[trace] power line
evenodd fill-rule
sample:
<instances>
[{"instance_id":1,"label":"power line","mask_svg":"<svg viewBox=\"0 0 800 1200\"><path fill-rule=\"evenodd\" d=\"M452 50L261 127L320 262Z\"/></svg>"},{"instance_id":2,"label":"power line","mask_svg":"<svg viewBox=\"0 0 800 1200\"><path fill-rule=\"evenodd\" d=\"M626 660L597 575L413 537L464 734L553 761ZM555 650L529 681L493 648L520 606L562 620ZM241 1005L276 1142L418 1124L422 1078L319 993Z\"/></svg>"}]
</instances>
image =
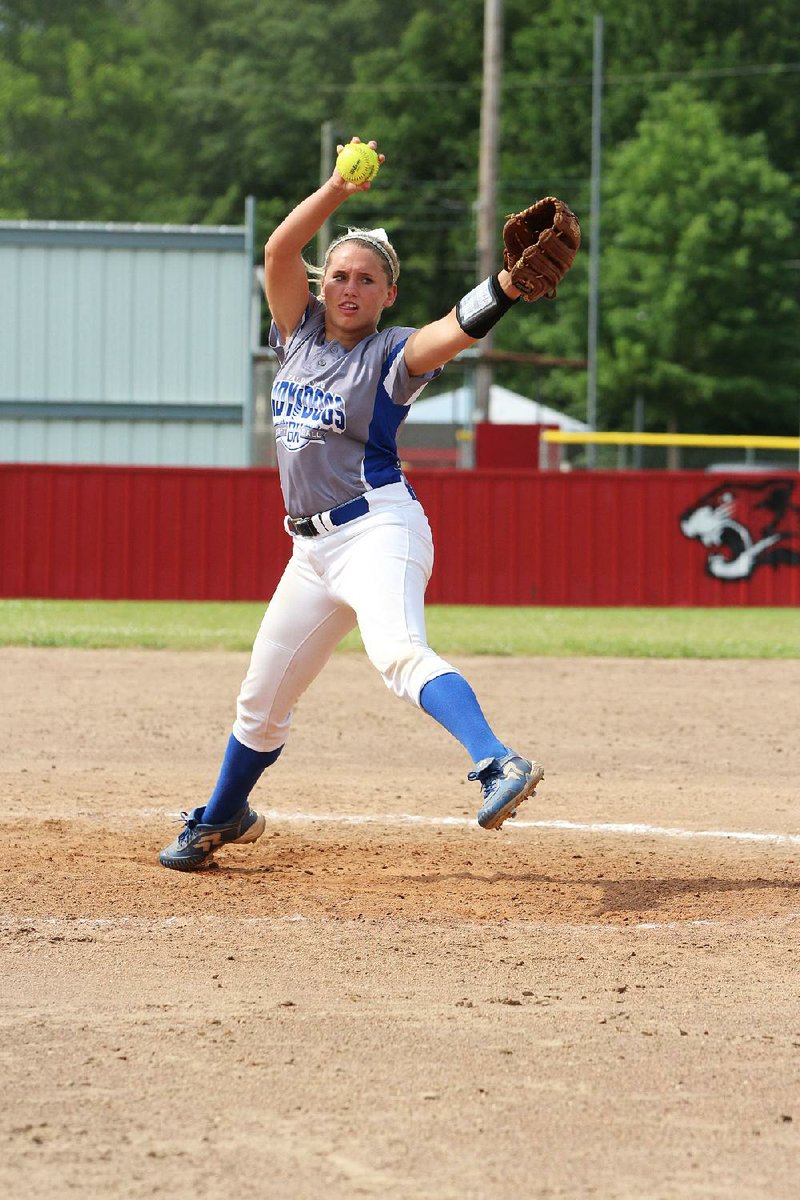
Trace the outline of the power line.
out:
<instances>
[{"instance_id":1,"label":"power line","mask_svg":"<svg viewBox=\"0 0 800 1200\"><path fill-rule=\"evenodd\" d=\"M741 78L800 73L800 62L748 65L725 67L694 68L683 71L621 72L609 72L604 78L604 84L617 86L634 83L655 83L669 81L714 78ZM439 82L428 80L424 82L402 82L391 80L371 83L350 82L347 87L347 92L368 92L393 91L400 93L417 92L480 92L481 82ZM507 74L502 86L504 90L515 92L557 87L591 87L592 75L580 74L568 76L544 76L534 79L528 72L523 76L516 76L512 73ZM315 91L342 91L341 85L315 84Z\"/></svg>"},{"instance_id":2,"label":"power line","mask_svg":"<svg viewBox=\"0 0 800 1200\"><path fill-rule=\"evenodd\" d=\"M606 82L611 83L632 81L643 82L658 82L678 79L697 78L741 77L764 75L776 75L800 71L800 63L783 63L777 64L734 67L702 68L679 72L650 72L626 76L621 74L609 73L606 77Z\"/></svg>"}]
</instances>

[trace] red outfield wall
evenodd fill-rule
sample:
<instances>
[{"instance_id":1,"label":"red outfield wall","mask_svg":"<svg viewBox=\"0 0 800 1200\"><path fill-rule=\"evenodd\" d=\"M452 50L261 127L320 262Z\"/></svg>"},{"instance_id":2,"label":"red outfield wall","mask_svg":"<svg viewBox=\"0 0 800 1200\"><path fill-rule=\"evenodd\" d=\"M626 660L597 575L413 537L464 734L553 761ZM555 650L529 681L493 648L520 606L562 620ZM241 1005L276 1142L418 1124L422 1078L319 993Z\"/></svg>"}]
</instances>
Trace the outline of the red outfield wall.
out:
<instances>
[{"instance_id":1,"label":"red outfield wall","mask_svg":"<svg viewBox=\"0 0 800 1200\"><path fill-rule=\"evenodd\" d=\"M430 602L521 605L795 605L800 603L800 474L773 476L719 476L690 472L579 472L564 474L522 470L414 471L409 477L427 510L436 538L436 564L428 595ZM21 597L264 600L270 596L290 553L276 471L0 464L0 596Z\"/></svg>"}]
</instances>

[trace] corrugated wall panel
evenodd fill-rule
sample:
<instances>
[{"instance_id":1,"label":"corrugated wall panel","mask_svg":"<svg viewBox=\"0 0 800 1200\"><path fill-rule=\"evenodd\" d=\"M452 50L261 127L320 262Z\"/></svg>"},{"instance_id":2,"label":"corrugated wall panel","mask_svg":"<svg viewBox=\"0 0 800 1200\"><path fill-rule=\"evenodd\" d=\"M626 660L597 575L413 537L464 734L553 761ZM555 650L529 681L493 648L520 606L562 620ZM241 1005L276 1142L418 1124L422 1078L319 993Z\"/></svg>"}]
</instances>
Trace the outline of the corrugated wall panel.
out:
<instances>
[{"instance_id":1,"label":"corrugated wall panel","mask_svg":"<svg viewBox=\"0 0 800 1200\"><path fill-rule=\"evenodd\" d=\"M219 277L219 287L214 314L216 339L219 346L249 348L249 330L250 312L245 310L242 299L243 283L242 259L230 256L217 257ZM218 355L216 386L212 399L225 397L239 401L246 395L248 388L248 363L245 355L228 353Z\"/></svg>"},{"instance_id":2,"label":"corrugated wall panel","mask_svg":"<svg viewBox=\"0 0 800 1200\"><path fill-rule=\"evenodd\" d=\"M190 421L60 420L0 419L0 459L11 462L85 464L184 466L190 464L200 467L239 467L245 456L245 435L242 426L232 423Z\"/></svg>"},{"instance_id":3,"label":"corrugated wall panel","mask_svg":"<svg viewBox=\"0 0 800 1200\"><path fill-rule=\"evenodd\" d=\"M283 511L276 473L214 470L0 465L0 592L3 596L160 599L266 599L276 585L291 549L282 527Z\"/></svg>"},{"instance_id":4,"label":"corrugated wall panel","mask_svg":"<svg viewBox=\"0 0 800 1200\"><path fill-rule=\"evenodd\" d=\"M247 460L246 424L250 400L250 290L252 286L252 222L245 227L128 226L0 221L0 461L99 462L242 466Z\"/></svg>"},{"instance_id":5,"label":"corrugated wall panel","mask_svg":"<svg viewBox=\"0 0 800 1200\"><path fill-rule=\"evenodd\" d=\"M8 397L17 396L18 390L19 297L21 288L20 277L20 254L17 247L0 245L0 397Z\"/></svg>"},{"instance_id":6,"label":"corrugated wall panel","mask_svg":"<svg viewBox=\"0 0 800 1200\"><path fill-rule=\"evenodd\" d=\"M47 329L41 318L41 308L47 281L47 251L36 246L25 257L20 276L20 290L18 298L18 335L14 353L17 360L17 379L18 395L23 398L37 398L46 394L47 368Z\"/></svg>"},{"instance_id":7,"label":"corrugated wall panel","mask_svg":"<svg viewBox=\"0 0 800 1200\"><path fill-rule=\"evenodd\" d=\"M742 536L689 538L680 529L681 514L702 505L719 482L702 473L626 472L566 474L489 470L412 472L411 480L427 510L436 540L436 562L428 596L431 602L522 605L663 605L667 606L794 605L800 604L800 474L754 482L752 478L724 480L722 503L734 503ZM270 470L161 469L0 464L0 594L7 596L222 599L265 599L271 593L289 556L277 472ZM749 577L725 582L708 572L714 554L729 562L735 549L737 564L753 567ZM773 517L782 559L759 566L757 544Z\"/></svg>"},{"instance_id":8,"label":"corrugated wall panel","mask_svg":"<svg viewBox=\"0 0 800 1200\"><path fill-rule=\"evenodd\" d=\"M103 355L102 391L92 398L116 402L127 402L136 398L132 344L132 331L138 316L139 305L135 304L133 293L133 255L129 252L105 252L102 299L97 342L92 352Z\"/></svg>"},{"instance_id":9,"label":"corrugated wall panel","mask_svg":"<svg viewBox=\"0 0 800 1200\"><path fill-rule=\"evenodd\" d=\"M46 290L43 298L44 310L44 324L47 352L42 358L48 372L44 388L40 395L58 401L70 400L74 393L77 347L74 323L74 281L77 263L77 251L72 249L55 255L49 252Z\"/></svg>"},{"instance_id":10,"label":"corrugated wall panel","mask_svg":"<svg viewBox=\"0 0 800 1200\"><path fill-rule=\"evenodd\" d=\"M108 351L101 335L100 313L105 311L106 298L105 277L106 251L83 246L78 256L74 285L75 302L64 318L71 321L76 350L75 359L74 392L69 398L78 401L105 400L106 358Z\"/></svg>"},{"instance_id":11,"label":"corrugated wall panel","mask_svg":"<svg viewBox=\"0 0 800 1200\"><path fill-rule=\"evenodd\" d=\"M710 556L731 551L686 537L680 529L680 516L723 480L700 472L577 472L566 474L517 471L433 472L413 471L409 477L427 509L436 540L436 564L428 595L432 602L608 606L629 605L657 606L797 605L800 601L800 474L785 477L793 498L779 524L785 553L796 561L757 566L749 578L725 582L709 574ZM751 475L731 480L732 493L743 514L756 503L759 515L749 514L752 539L776 502L765 493L748 498L749 489L770 487L769 477L756 481Z\"/></svg>"},{"instance_id":12,"label":"corrugated wall panel","mask_svg":"<svg viewBox=\"0 0 800 1200\"><path fill-rule=\"evenodd\" d=\"M134 293L140 297L152 297L154 302L149 304L141 303L137 306L137 318L132 331L132 351L136 372L133 388L136 395L143 402L157 402L161 399L160 380L164 365L164 346L163 329L164 315L163 268L164 254L153 250L143 250L136 254L132 264Z\"/></svg>"},{"instance_id":13,"label":"corrugated wall panel","mask_svg":"<svg viewBox=\"0 0 800 1200\"><path fill-rule=\"evenodd\" d=\"M245 392L249 317L245 301L245 277L242 256L202 250L136 249L116 247L0 246L0 276L3 280L0 307L0 398L21 400L199 403L242 403Z\"/></svg>"},{"instance_id":14,"label":"corrugated wall panel","mask_svg":"<svg viewBox=\"0 0 800 1200\"><path fill-rule=\"evenodd\" d=\"M190 362L193 347L187 336L188 309L192 302L190 289L189 262L186 256L169 256L163 264L163 296L178 295L185 297L184 305L166 305L161 312L164 346L162 368L160 401L180 404L189 393Z\"/></svg>"}]
</instances>

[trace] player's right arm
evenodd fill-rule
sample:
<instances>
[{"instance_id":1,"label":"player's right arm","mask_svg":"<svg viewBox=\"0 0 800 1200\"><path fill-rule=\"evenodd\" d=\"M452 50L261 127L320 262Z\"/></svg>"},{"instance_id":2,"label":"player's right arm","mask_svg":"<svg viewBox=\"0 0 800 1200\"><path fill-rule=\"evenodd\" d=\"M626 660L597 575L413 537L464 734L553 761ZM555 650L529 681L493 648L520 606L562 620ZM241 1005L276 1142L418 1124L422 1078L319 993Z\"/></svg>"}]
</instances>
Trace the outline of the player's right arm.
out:
<instances>
[{"instance_id":1,"label":"player's right arm","mask_svg":"<svg viewBox=\"0 0 800 1200\"><path fill-rule=\"evenodd\" d=\"M301 202L277 227L265 244L265 292L271 315L284 340L296 328L308 304L309 292L307 273L302 257L302 250L316 235L324 223L344 201L356 192L369 189L369 182L358 185L348 182L334 169L332 175L320 188ZM378 143L369 142L374 149Z\"/></svg>"},{"instance_id":2,"label":"player's right arm","mask_svg":"<svg viewBox=\"0 0 800 1200\"><path fill-rule=\"evenodd\" d=\"M267 302L273 319L284 339L296 328L308 303L309 295L308 278L302 256L303 249L347 196L346 192L338 187L333 179L329 179L322 187L301 202L277 227L265 244L265 290Z\"/></svg>"}]
</instances>

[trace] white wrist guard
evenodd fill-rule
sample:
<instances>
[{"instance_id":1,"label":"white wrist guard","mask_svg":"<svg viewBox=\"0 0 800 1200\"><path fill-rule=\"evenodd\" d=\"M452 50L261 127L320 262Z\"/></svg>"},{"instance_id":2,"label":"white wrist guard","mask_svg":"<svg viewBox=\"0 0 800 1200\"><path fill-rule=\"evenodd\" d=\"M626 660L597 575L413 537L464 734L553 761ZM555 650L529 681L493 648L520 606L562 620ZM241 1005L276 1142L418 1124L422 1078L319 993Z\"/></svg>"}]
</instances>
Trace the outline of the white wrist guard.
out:
<instances>
[{"instance_id":1,"label":"white wrist guard","mask_svg":"<svg viewBox=\"0 0 800 1200\"><path fill-rule=\"evenodd\" d=\"M461 298L456 307L456 317L461 328L468 336L478 339L483 337L517 301L508 297L500 285L497 274L489 277Z\"/></svg>"}]
</instances>

